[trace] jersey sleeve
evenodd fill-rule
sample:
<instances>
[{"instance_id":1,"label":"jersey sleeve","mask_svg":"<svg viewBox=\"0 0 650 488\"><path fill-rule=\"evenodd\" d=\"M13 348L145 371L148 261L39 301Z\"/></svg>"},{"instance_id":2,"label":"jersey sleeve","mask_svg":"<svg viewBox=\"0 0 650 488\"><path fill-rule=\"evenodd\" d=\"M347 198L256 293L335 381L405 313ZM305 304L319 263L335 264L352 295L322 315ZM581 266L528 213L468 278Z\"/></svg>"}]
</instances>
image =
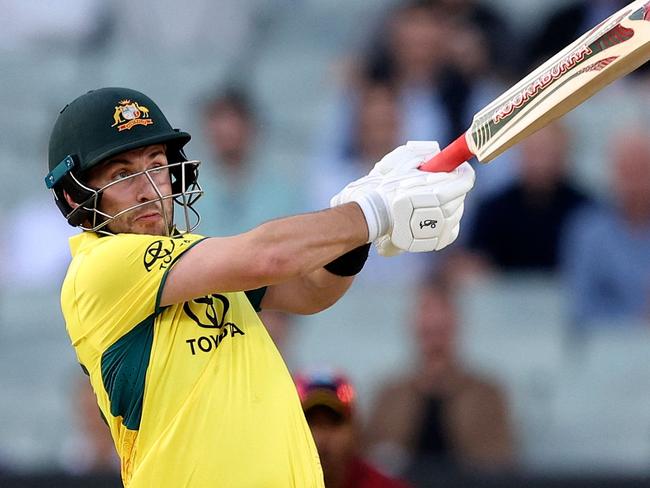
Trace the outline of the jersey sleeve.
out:
<instances>
[{"instance_id":1,"label":"jersey sleeve","mask_svg":"<svg viewBox=\"0 0 650 488\"><path fill-rule=\"evenodd\" d=\"M86 256L77 276L76 285L79 310L83 312L83 320L88 321L90 326L100 327L103 332L102 342L110 344L147 318L157 315L160 311L159 301L167 274L179 257L203 239L203 237L194 235L186 235L179 237L168 237L128 234L108 237Z\"/></svg>"}]
</instances>

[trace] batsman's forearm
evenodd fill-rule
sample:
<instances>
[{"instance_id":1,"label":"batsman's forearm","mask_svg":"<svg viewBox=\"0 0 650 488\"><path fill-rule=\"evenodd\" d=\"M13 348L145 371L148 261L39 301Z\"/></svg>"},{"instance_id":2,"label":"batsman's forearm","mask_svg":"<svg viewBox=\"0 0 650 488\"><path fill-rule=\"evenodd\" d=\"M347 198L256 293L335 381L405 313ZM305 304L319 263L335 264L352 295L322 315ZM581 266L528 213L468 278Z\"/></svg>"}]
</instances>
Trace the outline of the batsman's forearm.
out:
<instances>
[{"instance_id":1,"label":"batsman's forearm","mask_svg":"<svg viewBox=\"0 0 650 488\"><path fill-rule=\"evenodd\" d=\"M356 203L351 203L319 212L289 217L268 222L248 232L236 236L208 238L187 251L170 270L161 298L160 305L164 306L211 293L247 290L292 281L298 281L344 253L365 243L368 237L368 230L363 213Z\"/></svg>"},{"instance_id":2,"label":"batsman's forearm","mask_svg":"<svg viewBox=\"0 0 650 488\"><path fill-rule=\"evenodd\" d=\"M365 243L368 237L367 225L362 211L356 203L351 203L314 213L299 215L266 223L251 232L257 234L255 238L262 246L261 251L269 263L274 280L282 280L305 275L317 270L341 255Z\"/></svg>"}]
</instances>

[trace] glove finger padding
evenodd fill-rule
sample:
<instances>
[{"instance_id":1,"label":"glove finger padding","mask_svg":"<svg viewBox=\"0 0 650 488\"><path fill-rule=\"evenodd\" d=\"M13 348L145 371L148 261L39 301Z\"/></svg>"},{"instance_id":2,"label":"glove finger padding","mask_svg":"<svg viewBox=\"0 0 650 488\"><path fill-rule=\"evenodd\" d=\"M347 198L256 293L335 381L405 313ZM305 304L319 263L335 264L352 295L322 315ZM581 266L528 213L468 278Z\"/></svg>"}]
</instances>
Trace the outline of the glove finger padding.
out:
<instances>
[{"instance_id":1,"label":"glove finger padding","mask_svg":"<svg viewBox=\"0 0 650 488\"><path fill-rule=\"evenodd\" d=\"M400 146L382 158L374 167L369 175L387 175L390 173L401 173L410 169L417 169L421 164L440 152L439 144L435 141L409 141L406 145Z\"/></svg>"},{"instance_id":2,"label":"glove finger padding","mask_svg":"<svg viewBox=\"0 0 650 488\"><path fill-rule=\"evenodd\" d=\"M450 218L458 209L458 208L464 205L465 196L464 195L441 206L442 211L445 217Z\"/></svg>"},{"instance_id":3,"label":"glove finger padding","mask_svg":"<svg viewBox=\"0 0 650 488\"><path fill-rule=\"evenodd\" d=\"M452 228L451 232L447 233L440 238L437 246L435 250L440 250L446 247L455 241L459 234L460 228L460 222Z\"/></svg>"},{"instance_id":4,"label":"glove finger padding","mask_svg":"<svg viewBox=\"0 0 650 488\"><path fill-rule=\"evenodd\" d=\"M351 201L355 201L355 198L369 189L378 186L382 180L382 176L372 176L368 175L349 184L338 194L331 198L329 206L334 207Z\"/></svg>"},{"instance_id":5,"label":"glove finger padding","mask_svg":"<svg viewBox=\"0 0 650 488\"><path fill-rule=\"evenodd\" d=\"M449 173L431 173L434 174L447 176L446 180L435 189L441 203L444 204L459 197L463 197L473 188L475 180L475 172L469 163L465 162L453 171Z\"/></svg>"}]
</instances>

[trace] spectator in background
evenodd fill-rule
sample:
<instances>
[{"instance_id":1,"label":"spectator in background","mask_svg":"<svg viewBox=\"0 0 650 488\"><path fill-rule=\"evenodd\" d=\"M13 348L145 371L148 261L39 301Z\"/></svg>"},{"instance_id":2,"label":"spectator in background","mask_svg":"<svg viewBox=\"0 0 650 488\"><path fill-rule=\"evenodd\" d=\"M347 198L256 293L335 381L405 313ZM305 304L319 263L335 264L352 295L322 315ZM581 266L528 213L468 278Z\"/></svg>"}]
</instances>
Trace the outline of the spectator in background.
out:
<instances>
[{"instance_id":1,"label":"spectator in background","mask_svg":"<svg viewBox=\"0 0 650 488\"><path fill-rule=\"evenodd\" d=\"M503 92L503 86L494 75L494 67L485 34L485 26L478 20L489 15L471 2L461 13L448 3L435 0L405 0L387 12L384 21L374 29L376 33L368 42L368 48L354 62L346 77L339 99L318 135L315 166L322 166L324 171L338 172L346 169L341 165L335 166L331 162L355 160L358 137L358 115L366 109L368 87L388 86L394 95L393 110L399 120L394 137L400 144L410 140L429 140L434 133L443 147L469 128L473 114ZM481 174L481 183L475 191L480 193L500 187L512 177L512 163L508 155L499 156L498 164Z\"/></svg>"},{"instance_id":2,"label":"spectator in background","mask_svg":"<svg viewBox=\"0 0 650 488\"><path fill-rule=\"evenodd\" d=\"M364 78L393 84L399 94L405 116L405 129L409 138L424 138L434 130L446 135L445 143L462 133L470 124L472 115L501 92L501 86L494 74L507 65L505 53L513 50L500 48L501 43L512 46L510 30L505 22L491 9L471 0L410 0L403 3L389 13L387 25L382 27L371 47L363 72Z\"/></svg>"},{"instance_id":3,"label":"spectator in background","mask_svg":"<svg viewBox=\"0 0 650 488\"><path fill-rule=\"evenodd\" d=\"M577 326L584 327L598 323L612 325L650 319L650 133L635 126L618 132L612 139L611 152L611 200L607 205L580 213L572 224L565 240L565 272L572 302L573 318Z\"/></svg>"},{"instance_id":4,"label":"spectator in background","mask_svg":"<svg viewBox=\"0 0 650 488\"><path fill-rule=\"evenodd\" d=\"M501 272L556 272L558 268L560 243L568 220L577 210L588 202L588 197L570 182L568 157L570 136L562 122L554 122L529 137L520 143L519 178L500 192L479 203L469 234L468 245L471 254L462 258L461 266L472 266L483 271L490 269Z\"/></svg>"},{"instance_id":5,"label":"spectator in background","mask_svg":"<svg viewBox=\"0 0 650 488\"><path fill-rule=\"evenodd\" d=\"M239 88L227 88L207 103L204 115L205 138L212 153L212 161L206 161L201 165L202 185L206 191L198 206L203 217L200 229L203 234L222 236L237 234L249 230L267 220L298 212L302 196L297 194L295 185L288 174L282 171L282 166L273 162L258 143L258 123L255 111L249 96Z\"/></svg>"},{"instance_id":6,"label":"spectator in background","mask_svg":"<svg viewBox=\"0 0 650 488\"><path fill-rule=\"evenodd\" d=\"M457 355L456 342L459 323L452 290L440 277L423 284L418 294L416 313L412 331L417 351L413 370L382 387L375 401L367 431L368 448L372 459L391 474L406 474L411 481L428 480L437 473L458 470L470 470L482 473L496 473L513 468L515 461L515 448L506 401L503 394L497 386L465 369Z\"/></svg>"},{"instance_id":7,"label":"spectator in background","mask_svg":"<svg viewBox=\"0 0 650 488\"><path fill-rule=\"evenodd\" d=\"M452 62L461 68L464 74L474 76L479 75L490 76L490 70L495 70L502 79L520 78L516 74L518 62L516 58L517 50L511 48L518 42L511 27L504 17L493 7L484 2L480 2L476 0L430 0L432 5L436 7L450 19L451 28L454 29L454 42L449 44L452 50ZM472 65L481 68L479 72L474 69L469 73L465 68ZM476 40L468 40L467 36L472 36Z\"/></svg>"},{"instance_id":8,"label":"spectator in background","mask_svg":"<svg viewBox=\"0 0 650 488\"><path fill-rule=\"evenodd\" d=\"M376 26L374 38L369 40L369 48L350 64L354 66L346 73L341 95L325 127L319 134L319 159L328 165L329 161L352 158L356 142L356 116L362 108L367 84L390 86L396 97L396 106L400 121L396 135L398 141L430 139L432 134L436 134L443 143L450 139L453 130L448 119L448 112L445 107L445 99L439 87L439 79L446 64L448 44L445 34L445 21L434 14L428 2L409 0L386 13L384 22Z\"/></svg>"},{"instance_id":9,"label":"spectator in background","mask_svg":"<svg viewBox=\"0 0 650 488\"><path fill-rule=\"evenodd\" d=\"M470 125L474 114L503 92L503 86L497 76L494 63L497 55L489 41L488 32L499 24L496 14L470 0L410 0L403 3L389 13L386 25L380 29L362 66L361 79L392 85L397 96L399 112L402 122L399 137L403 140L426 140L432 134L438 134L440 145L444 146L464 132ZM502 186L511 179L512 165L507 154L499 157L497 168L484 173L477 167L482 183L476 190L482 193ZM508 39L508 30L504 27L500 35Z\"/></svg>"},{"instance_id":10,"label":"spectator in background","mask_svg":"<svg viewBox=\"0 0 650 488\"><path fill-rule=\"evenodd\" d=\"M403 117L402 138L426 140L432 134L443 134L447 142L452 136L453 129L447 112L443 90L443 80L449 57L449 43L446 37L445 18L437 14L431 7L430 2L415 0L403 3L389 13L386 25L381 27L376 39L372 44L370 52L363 64L362 79L389 84L396 90L401 113Z\"/></svg>"},{"instance_id":11,"label":"spectator in background","mask_svg":"<svg viewBox=\"0 0 650 488\"><path fill-rule=\"evenodd\" d=\"M311 193L314 205L319 208L325 205L329 205L329 200L350 178L355 179L369 172L377 161L399 144L402 121L397 95L390 85L383 83L377 83L367 82L358 89L358 104L355 106L356 110L351 116L353 123L349 145L345 156L331 161L329 165L317 165L311 169L312 180L311 185Z\"/></svg>"},{"instance_id":12,"label":"spectator in background","mask_svg":"<svg viewBox=\"0 0 650 488\"><path fill-rule=\"evenodd\" d=\"M408 488L404 482L386 476L362 459L360 453L359 430L353 387L345 377L334 372L324 370L316 372L302 373L295 376L296 385L307 421L313 434L323 470L326 488Z\"/></svg>"}]
</instances>

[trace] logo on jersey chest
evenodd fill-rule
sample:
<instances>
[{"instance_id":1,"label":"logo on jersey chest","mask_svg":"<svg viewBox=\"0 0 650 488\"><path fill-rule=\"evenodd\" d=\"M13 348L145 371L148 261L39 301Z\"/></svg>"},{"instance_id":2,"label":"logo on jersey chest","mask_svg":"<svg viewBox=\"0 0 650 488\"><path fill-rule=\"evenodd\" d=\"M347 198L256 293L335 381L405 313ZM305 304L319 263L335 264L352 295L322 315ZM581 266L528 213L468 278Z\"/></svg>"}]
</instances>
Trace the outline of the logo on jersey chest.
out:
<instances>
[{"instance_id":1,"label":"logo on jersey chest","mask_svg":"<svg viewBox=\"0 0 650 488\"><path fill-rule=\"evenodd\" d=\"M226 338L234 338L240 335L245 335L242 329L233 322L227 320L229 309L230 311L230 301L226 296L218 294L212 294L207 296L194 299L183 304L183 311L185 315L198 325L201 329L207 329L203 335L186 340L192 356L201 353L209 353L216 350Z\"/></svg>"}]
</instances>

